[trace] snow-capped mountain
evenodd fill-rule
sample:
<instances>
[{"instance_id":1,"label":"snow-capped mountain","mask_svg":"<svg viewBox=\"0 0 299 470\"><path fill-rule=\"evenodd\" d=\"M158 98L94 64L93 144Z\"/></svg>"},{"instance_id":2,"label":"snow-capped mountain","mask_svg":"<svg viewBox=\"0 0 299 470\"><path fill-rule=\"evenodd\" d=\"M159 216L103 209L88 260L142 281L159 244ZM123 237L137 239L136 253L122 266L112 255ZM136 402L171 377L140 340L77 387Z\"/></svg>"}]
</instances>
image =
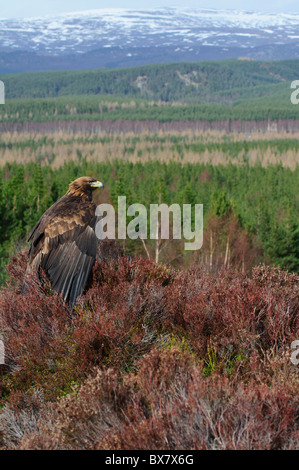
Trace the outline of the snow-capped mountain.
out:
<instances>
[{"instance_id":1,"label":"snow-capped mountain","mask_svg":"<svg viewBox=\"0 0 299 470\"><path fill-rule=\"evenodd\" d=\"M57 16L17 19L0 19L0 72L39 70L94 68L139 65L161 62L212 60L237 57L245 57L262 60L271 59L299 58L299 14L274 14L249 11L163 8L153 10L103 9L69 13Z\"/></svg>"}]
</instances>

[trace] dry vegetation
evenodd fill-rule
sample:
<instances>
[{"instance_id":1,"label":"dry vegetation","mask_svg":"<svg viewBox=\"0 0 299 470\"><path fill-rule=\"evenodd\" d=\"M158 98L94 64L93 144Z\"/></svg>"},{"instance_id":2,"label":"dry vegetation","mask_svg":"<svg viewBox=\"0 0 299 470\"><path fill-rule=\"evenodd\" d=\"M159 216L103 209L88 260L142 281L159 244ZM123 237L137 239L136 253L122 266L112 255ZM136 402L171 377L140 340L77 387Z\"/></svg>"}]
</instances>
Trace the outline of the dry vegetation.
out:
<instances>
[{"instance_id":1,"label":"dry vegetation","mask_svg":"<svg viewBox=\"0 0 299 470\"><path fill-rule=\"evenodd\" d=\"M299 389L297 368L290 360L290 345L298 332L298 275L287 273L277 268L257 267L248 276L227 268L217 275L198 268L179 271L159 266L147 260L118 256L117 249L108 260L98 260L88 289L75 311L66 309L57 295L51 293L47 285L34 284L25 296L19 293L26 263L24 253L13 260L9 268L10 279L0 296L3 332L10 372L0 378L1 403L0 418L0 446L4 449L128 449L132 450L223 449L299 449Z\"/></svg>"},{"instance_id":2,"label":"dry vegetation","mask_svg":"<svg viewBox=\"0 0 299 470\"><path fill-rule=\"evenodd\" d=\"M136 163L154 159L163 162L169 162L175 160L180 162L220 164L237 163L248 163L253 165L259 163L263 166L279 163L286 167L294 169L299 162L299 151L297 147L288 146L282 150L282 143L289 139L290 135L286 133L254 133L250 134L234 133L229 134L218 131L174 131L170 132L161 130L160 132L115 132L99 131L94 133L57 131L49 134L18 132L13 133L7 132L1 134L0 159L1 166L8 162L26 163L36 161L57 168L70 161L79 161L82 157L89 161L111 161L115 158ZM298 139L298 134L292 134L292 140ZM248 148L244 149L245 145L236 145L248 142Z\"/></svg>"}]
</instances>

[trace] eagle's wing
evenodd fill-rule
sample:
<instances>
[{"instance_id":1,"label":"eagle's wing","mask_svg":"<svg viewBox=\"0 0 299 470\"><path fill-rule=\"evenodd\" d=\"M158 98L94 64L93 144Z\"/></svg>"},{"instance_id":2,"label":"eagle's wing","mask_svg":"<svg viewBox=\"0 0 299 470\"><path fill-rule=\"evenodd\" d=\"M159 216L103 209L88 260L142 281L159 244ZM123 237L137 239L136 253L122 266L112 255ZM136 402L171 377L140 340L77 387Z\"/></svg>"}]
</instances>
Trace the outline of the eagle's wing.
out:
<instances>
[{"instance_id":1,"label":"eagle's wing","mask_svg":"<svg viewBox=\"0 0 299 470\"><path fill-rule=\"evenodd\" d=\"M72 305L75 303L77 297L82 294L96 257L98 242L95 232L95 226L98 219L95 214L96 205L92 202L87 201L83 203L82 200L79 205L68 204L68 199L63 197L49 209L46 211L34 228L28 240L32 242L29 253L29 265L36 270L43 268L47 274L55 291L62 294L65 301Z\"/></svg>"}]
</instances>

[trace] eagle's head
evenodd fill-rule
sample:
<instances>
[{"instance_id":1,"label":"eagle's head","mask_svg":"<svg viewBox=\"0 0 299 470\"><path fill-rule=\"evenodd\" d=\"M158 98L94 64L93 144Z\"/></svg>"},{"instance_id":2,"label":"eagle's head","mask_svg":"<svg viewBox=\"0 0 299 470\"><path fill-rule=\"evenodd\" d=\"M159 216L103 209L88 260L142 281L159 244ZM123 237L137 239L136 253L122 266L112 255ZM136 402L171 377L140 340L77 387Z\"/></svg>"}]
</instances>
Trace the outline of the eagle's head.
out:
<instances>
[{"instance_id":1,"label":"eagle's head","mask_svg":"<svg viewBox=\"0 0 299 470\"><path fill-rule=\"evenodd\" d=\"M68 194L82 197L86 199L87 197L90 201L92 198L92 194L95 190L100 188L104 188L104 187L103 183L92 177L88 176L86 176L78 178L70 183L69 187Z\"/></svg>"}]
</instances>

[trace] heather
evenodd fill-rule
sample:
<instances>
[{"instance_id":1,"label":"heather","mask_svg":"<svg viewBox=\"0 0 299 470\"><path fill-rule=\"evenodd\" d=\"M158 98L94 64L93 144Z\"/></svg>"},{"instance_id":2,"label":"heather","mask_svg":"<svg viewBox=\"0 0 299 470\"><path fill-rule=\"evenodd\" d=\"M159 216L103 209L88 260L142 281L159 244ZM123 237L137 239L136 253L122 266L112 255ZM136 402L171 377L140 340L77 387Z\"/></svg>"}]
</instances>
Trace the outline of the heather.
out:
<instances>
[{"instance_id":1,"label":"heather","mask_svg":"<svg viewBox=\"0 0 299 470\"><path fill-rule=\"evenodd\" d=\"M26 264L26 250L14 257L8 267L9 277L0 294L0 312L7 367L0 376L0 448L5 449L40 449L49 450L66 449L150 449L154 450L201 449L299 449L299 396L298 367L291 362L291 342L298 338L299 325L298 274L260 264L244 272L226 266L214 273L203 264L179 270L138 256L129 257L115 244L103 243L85 293L72 311L68 309L44 278L43 283L33 279L30 289L22 296L20 292Z\"/></svg>"}]
</instances>

